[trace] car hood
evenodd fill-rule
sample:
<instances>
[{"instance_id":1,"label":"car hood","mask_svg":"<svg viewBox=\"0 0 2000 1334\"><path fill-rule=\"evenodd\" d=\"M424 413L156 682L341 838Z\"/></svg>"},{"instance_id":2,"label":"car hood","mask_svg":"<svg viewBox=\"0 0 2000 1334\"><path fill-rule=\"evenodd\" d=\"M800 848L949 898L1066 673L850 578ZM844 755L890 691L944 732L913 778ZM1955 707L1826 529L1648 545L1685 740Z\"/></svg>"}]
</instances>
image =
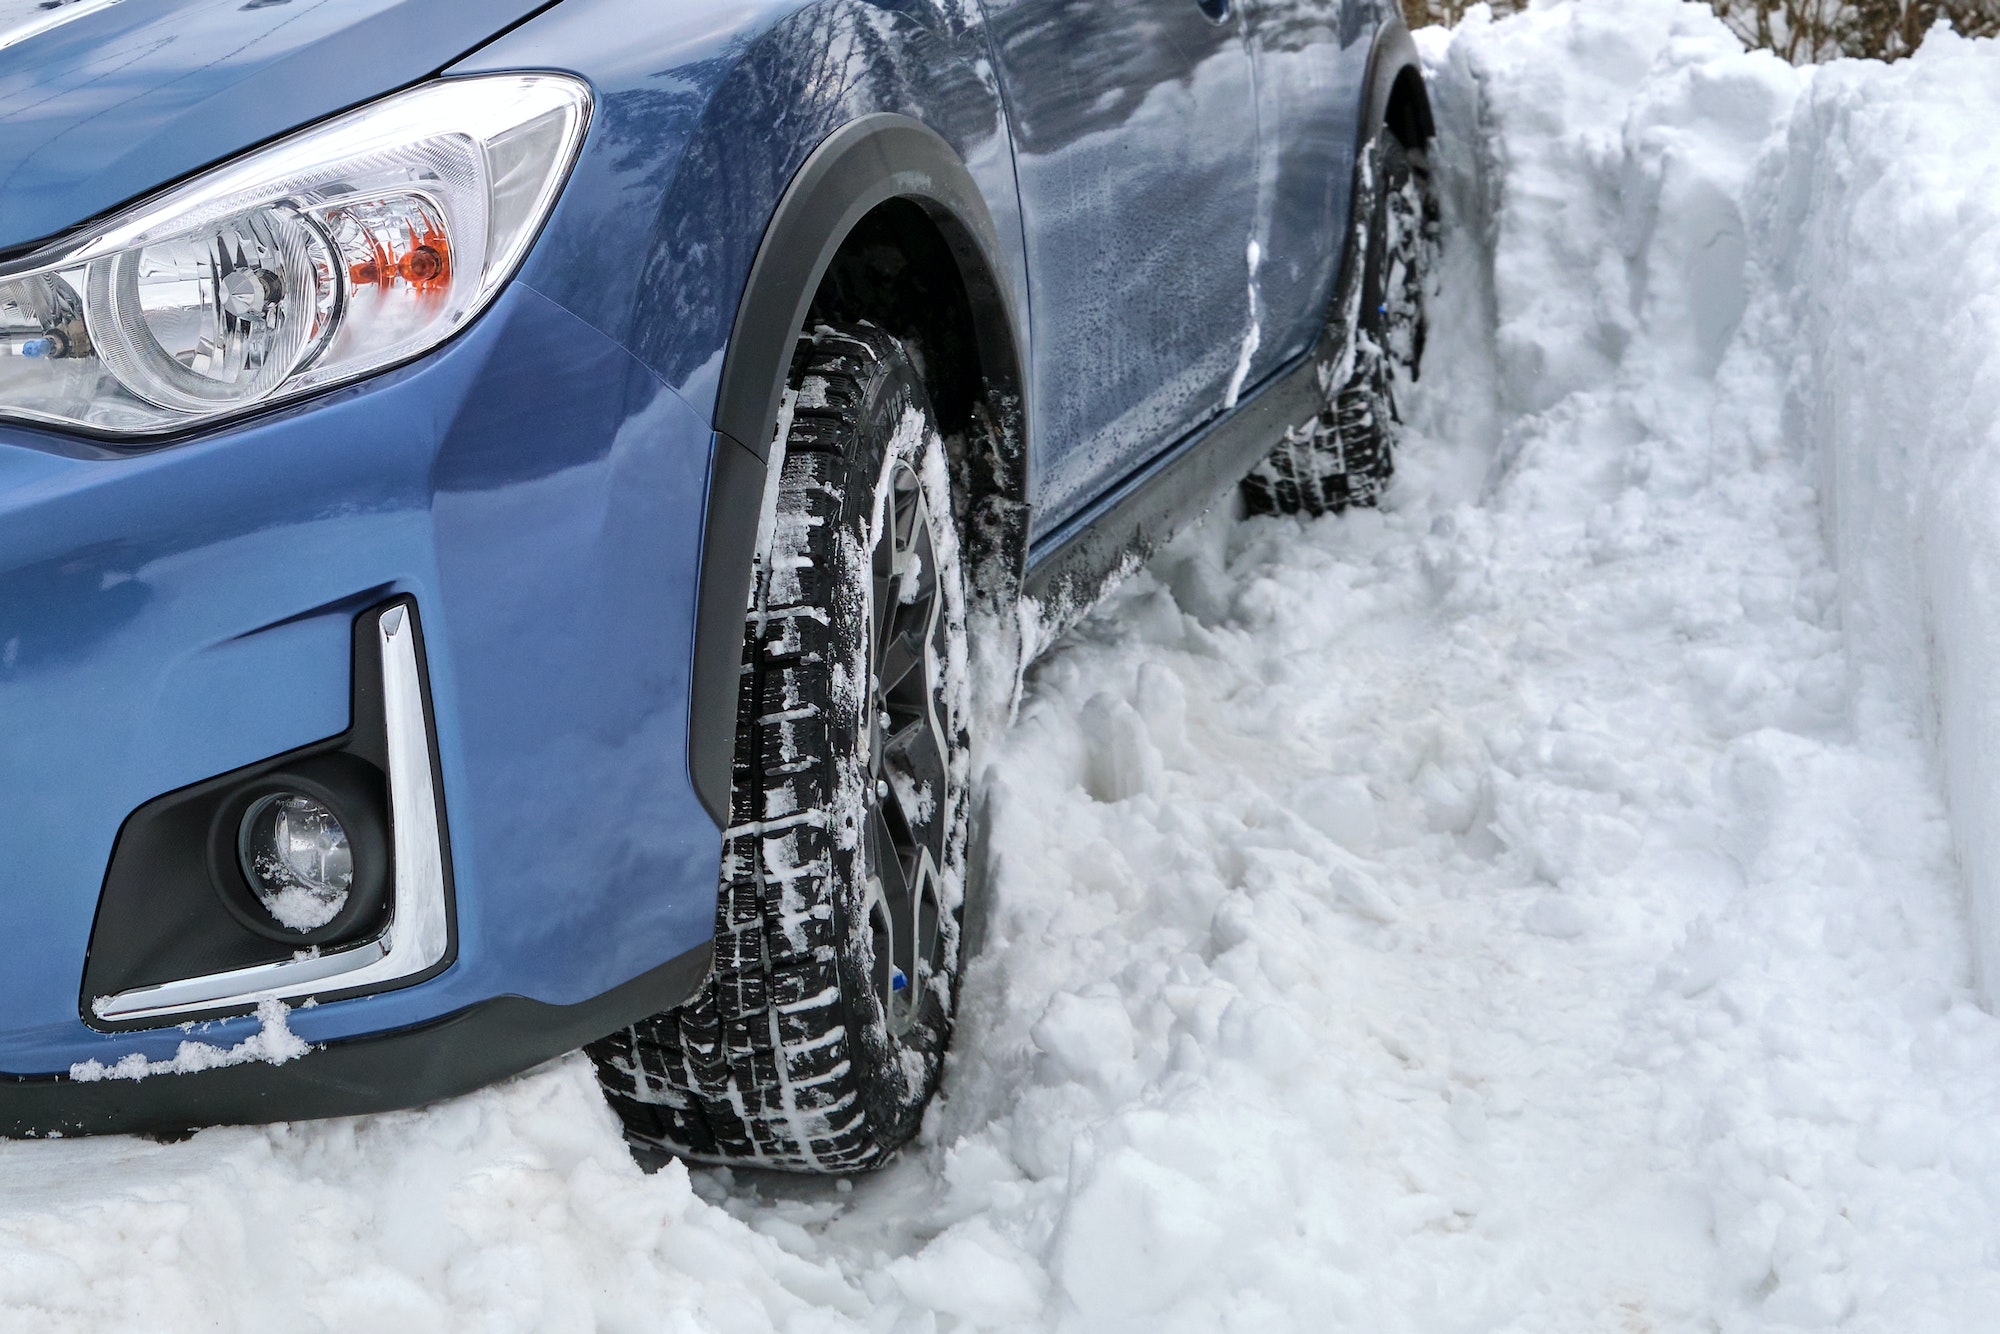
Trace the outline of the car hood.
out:
<instances>
[{"instance_id":1,"label":"car hood","mask_svg":"<svg viewBox=\"0 0 2000 1334\"><path fill-rule=\"evenodd\" d=\"M0 0L0 254L49 237L242 149L427 76L549 2L545 0Z\"/></svg>"}]
</instances>

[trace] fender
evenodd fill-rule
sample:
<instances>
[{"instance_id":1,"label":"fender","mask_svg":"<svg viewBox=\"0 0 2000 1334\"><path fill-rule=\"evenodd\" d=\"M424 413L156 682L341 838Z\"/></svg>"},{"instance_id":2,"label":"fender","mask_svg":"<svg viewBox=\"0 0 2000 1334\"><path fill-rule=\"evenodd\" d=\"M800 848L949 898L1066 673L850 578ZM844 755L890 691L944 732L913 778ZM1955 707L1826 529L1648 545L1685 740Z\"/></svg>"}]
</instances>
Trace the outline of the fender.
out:
<instances>
[{"instance_id":1,"label":"fender","mask_svg":"<svg viewBox=\"0 0 2000 1334\"><path fill-rule=\"evenodd\" d=\"M824 139L802 164L778 202L759 245L733 324L720 374L714 422L717 437L707 504L692 683L687 764L698 796L718 825L727 826L744 625L769 454L787 374L813 298L844 239L870 210L895 198L921 206L950 246L972 306L983 369L996 396L1013 398L1012 416L1020 417L1019 326L1006 289L999 282L1001 246L995 223L973 178L946 140L916 119L893 113L874 113L849 122Z\"/></svg>"}]
</instances>

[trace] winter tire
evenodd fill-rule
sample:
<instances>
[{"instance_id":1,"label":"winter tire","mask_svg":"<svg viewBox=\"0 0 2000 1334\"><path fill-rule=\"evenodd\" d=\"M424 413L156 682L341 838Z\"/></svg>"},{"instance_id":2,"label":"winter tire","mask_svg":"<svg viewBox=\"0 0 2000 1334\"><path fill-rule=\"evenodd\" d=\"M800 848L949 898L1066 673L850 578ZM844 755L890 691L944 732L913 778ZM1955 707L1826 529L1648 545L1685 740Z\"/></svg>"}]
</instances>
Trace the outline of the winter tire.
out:
<instances>
[{"instance_id":1,"label":"winter tire","mask_svg":"<svg viewBox=\"0 0 2000 1334\"><path fill-rule=\"evenodd\" d=\"M800 342L774 450L778 491L768 502L747 624L731 816L722 865L714 973L694 999L590 1047L607 1095L638 1152L818 1172L848 1172L873 1168L913 1135L938 1078L949 1035L959 961L968 828L964 592L945 451L919 374L901 342L867 324L819 329Z\"/></svg>"},{"instance_id":2,"label":"winter tire","mask_svg":"<svg viewBox=\"0 0 2000 1334\"><path fill-rule=\"evenodd\" d=\"M1375 503L1393 472L1399 418L1394 398L1397 373L1416 377L1426 336L1423 289L1439 227L1426 156L1420 147L1407 147L1386 126L1373 137L1365 155L1361 198L1371 202L1357 211L1353 244L1361 260L1359 291L1345 303L1353 331L1351 368L1317 421L1309 429L1291 432L1243 481L1241 490L1250 513L1298 513L1314 516Z\"/></svg>"}]
</instances>

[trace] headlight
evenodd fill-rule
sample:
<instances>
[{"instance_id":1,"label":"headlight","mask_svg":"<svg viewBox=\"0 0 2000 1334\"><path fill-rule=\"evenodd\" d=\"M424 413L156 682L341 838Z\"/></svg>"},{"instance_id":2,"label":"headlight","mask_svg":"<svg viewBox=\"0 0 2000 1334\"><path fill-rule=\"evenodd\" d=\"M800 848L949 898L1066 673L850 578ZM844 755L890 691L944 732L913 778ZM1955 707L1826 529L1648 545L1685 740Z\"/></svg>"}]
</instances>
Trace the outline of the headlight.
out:
<instances>
[{"instance_id":1,"label":"headlight","mask_svg":"<svg viewBox=\"0 0 2000 1334\"><path fill-rule=\"evenodd\" d=\"M591 105L587 87L569 76L522 73L438 81L316 126L196 178L25 259L0 267L0 416L123 435L171 432L354 379L430 350L478 315L514 270L557 196L582 138Z\"/></svg>"}]
</instances>

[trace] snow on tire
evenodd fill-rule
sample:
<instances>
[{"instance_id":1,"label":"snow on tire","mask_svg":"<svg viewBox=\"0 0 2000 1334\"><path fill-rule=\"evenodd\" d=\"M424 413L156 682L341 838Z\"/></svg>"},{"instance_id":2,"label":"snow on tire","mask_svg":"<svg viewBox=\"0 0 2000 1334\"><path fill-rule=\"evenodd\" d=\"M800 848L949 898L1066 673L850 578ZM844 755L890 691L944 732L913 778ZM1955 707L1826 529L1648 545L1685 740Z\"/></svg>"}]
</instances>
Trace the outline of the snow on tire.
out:
<instances>
[{"instance_id":1,"label":"snow on tire","mask_svg":"<svg viewBox=\"0 0 2000 1334\"><path fill-rule=\"evenodd\" d=\"M1333 375L1327 407L1308 429L1290 432L1244 480L1241 489L1250 513L1299 513L1315 516L1375 503L1394 471L1394 451L1399 420L1394 387L1398 376L1416 377L1427 332L1422 295L1441 226L1425 152L1405 145L1385 127L1370 142L1364 161L1361 196L1371 204L1356 211L1352 244L1363 259L1359 286L1344 302L1353 334L1351 360Z\"/></svg>"},{"instance_id":2,"label":"snow on tire","mask_svg":"<svg viewBox=\"0 0 2000 1334\"><path fill-rule=\"evenodd\" d=\"M940 1072L955 1000L968 835L968 683L963 582L945 452L920 376L901 343L871 325L818 328L799 344L774 453L778 479L748 613L731 819L724 850L713 975L695 999L591 1046L606 1094L639 1151L809 1171L844 1172L875 1167L915 1132Z\"/></svg>"}]
</instances>

